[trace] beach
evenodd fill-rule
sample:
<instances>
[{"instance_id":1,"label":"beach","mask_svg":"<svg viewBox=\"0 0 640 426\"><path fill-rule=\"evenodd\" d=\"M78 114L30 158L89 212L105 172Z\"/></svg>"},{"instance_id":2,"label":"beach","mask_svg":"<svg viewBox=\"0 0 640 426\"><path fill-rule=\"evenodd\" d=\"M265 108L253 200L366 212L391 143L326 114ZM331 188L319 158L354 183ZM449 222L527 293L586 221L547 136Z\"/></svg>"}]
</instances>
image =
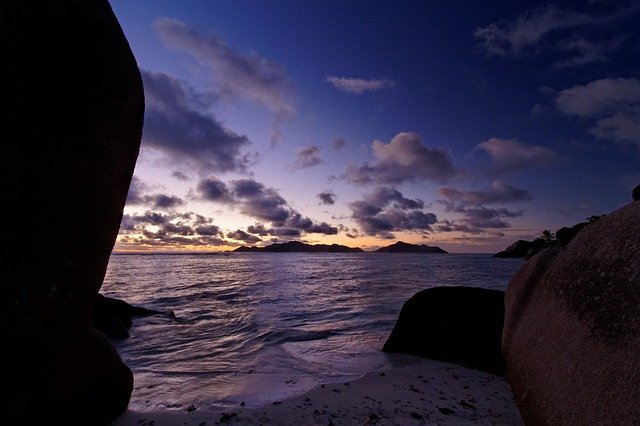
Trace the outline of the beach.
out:
<instances>
[{"instance_id":1,"label":"beach","mask_svg":"<svg viewBox=\"0 0 640 426\"><path fill-rule=\"evenodd\" d=\"M457 365L405 355L391 355L388 362L355 381L320 385L301 395L287 399L271 401L268 405L256 408L245 408L243 404L221 411L205 411L193 405L178 411L155 411L147 412L129 410L113 422L114 426L202 425L225 424L327 425L356 424L501 424L518 425L523 423L506 380L484 372L468 369Z\"/></svg>"}]
</instances>

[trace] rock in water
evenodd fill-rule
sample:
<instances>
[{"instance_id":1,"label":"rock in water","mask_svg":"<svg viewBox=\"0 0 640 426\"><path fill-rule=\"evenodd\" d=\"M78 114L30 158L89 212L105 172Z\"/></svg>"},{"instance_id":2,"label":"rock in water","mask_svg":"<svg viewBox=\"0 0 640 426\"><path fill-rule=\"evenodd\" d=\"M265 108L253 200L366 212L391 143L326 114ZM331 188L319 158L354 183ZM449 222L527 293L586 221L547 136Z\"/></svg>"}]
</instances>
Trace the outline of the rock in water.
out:
<instances>
[{"instance_id":1,"label":"rock in water","mask_svg":"<svg viewBox=\"0 0 640 426\"><path fill-rule=\"evenodd\" d=\"M111 298L98 294L93 311L92 323L94 328L102 333L110 339L122 339L130 337L128 331L132 325L132 319L135 317L143 317L155 315L161 315L171 317L175 317L172 312L168 314L161 312L141 307L131 305L122 300Z\"/></svg>"},{"instance_id":2,"label":"rock in water","mask_svg":"<svg viewBox=\"0 0 640 426\"><path fill-rule=\"evenodd\" d=\"M508 369L507 376L526 424L635 424L640 418L640 245L640 203L635 202L601 218L583 229L566 247L554 247L541 252L522 267L513 277L506 292L506 309L503 349Z\"/></svg>"},{"instance_id":3,"label":"rock in water","mask_svg":"<svg viewBox=\"0 0 640 426\"><path fill-rule=\"evenodd\" d=\"M501 352L501 343L504 315L504 292L500 291L469 287L438 287L424 290L417 293L404 304L398 319L390 335L383 348L384 352L400 352L453 363L499 375L504 375L504 363Z\"/></svg>"},{"instance_id":4,"label":"rock in water","mask_svg":"<svg viewBox=\"0 0 640 426\"><path fill-rule=\"evenodd\" d=\"M0 236L3 255L1 268L3 313L1 374L6 395L0 400L3 419L7 424L32 424L42 419L48 424L105 424L126 409L132 389L132 375L106 338L91 328L91 314L117 233L140 144L144 107L142 83L137 65L123 33L107 1L53 0L45 1L7 0L0 3L0 43L3 59L0 75L3 104L0 127L3 133L0 160L5 216L15 222L16 226L3 226Z\"/></svg>"}]
</instances>

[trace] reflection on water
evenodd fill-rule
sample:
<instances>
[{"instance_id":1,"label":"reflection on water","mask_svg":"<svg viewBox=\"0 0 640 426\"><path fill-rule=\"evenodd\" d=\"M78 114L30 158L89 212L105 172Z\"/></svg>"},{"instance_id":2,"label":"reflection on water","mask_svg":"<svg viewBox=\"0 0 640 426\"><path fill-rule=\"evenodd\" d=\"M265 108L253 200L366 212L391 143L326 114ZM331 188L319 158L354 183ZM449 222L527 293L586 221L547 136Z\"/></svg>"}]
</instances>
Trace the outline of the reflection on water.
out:
<instances>
[{"instance_id":1,"label":"reflection on water","mask_svg":"<svg viewBox=\"0 0 640 426\"><path fill-rule=\"evenodd\" d=\"M520 264L520 260L494 259L486 255L275 253L235 253L208 255L112 255L102 293L160 311L174 311L176 319L155 316L135 320L130 339L115 343L124 361L134 370L135 386L130 408L146 410L182 408L194 404L202 408L219 409L245 401L248 406L256 406L307 390L320 383L354 379L384 363L385 355L379 351L393 326L403 302L422 288L445 285L464 285L504 290L509 278Z\"/></svg>"}]
</instances>

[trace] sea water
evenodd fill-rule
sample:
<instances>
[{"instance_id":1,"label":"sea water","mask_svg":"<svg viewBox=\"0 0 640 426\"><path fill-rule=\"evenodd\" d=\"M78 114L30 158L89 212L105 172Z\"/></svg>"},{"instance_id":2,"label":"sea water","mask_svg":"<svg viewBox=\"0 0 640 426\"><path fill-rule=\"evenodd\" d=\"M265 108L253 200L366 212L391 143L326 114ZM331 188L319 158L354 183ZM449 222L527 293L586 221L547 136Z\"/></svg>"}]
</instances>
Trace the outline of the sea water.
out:
<instances>
[{"instance_id":1,"label":"sea water","mask_svg":"<svg viewBox=\"0 0 640 426\"><path fill-rule=\"evenodd\" d=\"M418 291L431 287L460 285L503 290L522 261L511 259L496 259L487 254L293 253L224 253L201 255L112 255L101 293L137 305L165 312L173 312L176 316L153 316L135 319L129 339L113 341L124 362L134 371L135 383L130 408L137 410L181 410L193 405L202 410L218 410L244 403L248 407L255 407L301 393L319 384L352 380L383 365L388 359L380 350L393 327L403 303Z\"/></svg>"}]
</instances>

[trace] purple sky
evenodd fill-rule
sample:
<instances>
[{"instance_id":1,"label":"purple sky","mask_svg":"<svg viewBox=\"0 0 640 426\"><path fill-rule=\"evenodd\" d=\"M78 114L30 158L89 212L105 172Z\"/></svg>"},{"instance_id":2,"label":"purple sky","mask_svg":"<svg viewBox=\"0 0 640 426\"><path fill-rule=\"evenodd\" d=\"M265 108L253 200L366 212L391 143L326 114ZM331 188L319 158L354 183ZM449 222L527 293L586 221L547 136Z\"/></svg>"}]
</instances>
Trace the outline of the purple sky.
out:
<instances>
[{"instance_id":1,"label":"purple sky","mask_svg":"<svg viewBox=\"0 0 640 426\"><path fill-rule=\"evenodd\" d=\"M640 182L640 11L639 2L509 2L507 6L489 2L366 2L150 1L113 0L113 6L138 61L145 85L146 109L142 148L117 244L119 250L227 250L235 246L296 240L371 248L402 241L440 246L452 252L494 252L519 239L530 239L549 229L575 224L592 215L606 213L629 201L631 189Z\"/></svg>"}]
</instances>

